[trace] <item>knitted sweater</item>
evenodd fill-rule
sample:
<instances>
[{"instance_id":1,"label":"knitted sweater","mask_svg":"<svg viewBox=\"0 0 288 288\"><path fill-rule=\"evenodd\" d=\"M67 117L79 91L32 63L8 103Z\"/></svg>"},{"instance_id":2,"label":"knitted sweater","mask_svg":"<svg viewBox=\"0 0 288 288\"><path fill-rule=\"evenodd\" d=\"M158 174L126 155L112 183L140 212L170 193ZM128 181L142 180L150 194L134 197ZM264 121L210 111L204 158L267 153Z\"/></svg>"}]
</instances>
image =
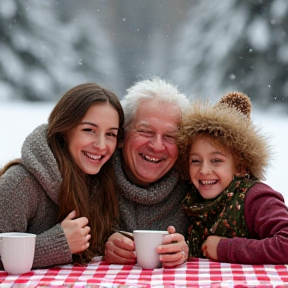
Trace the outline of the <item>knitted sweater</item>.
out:
<instances>
[{"instance_id":1,"label":"knitted sweater","mask_svg":"<svg viewBox=\"0 0 288 288\"><path fill-rule=\"evenodd\" d=\"M217 249L218 261L225 262L251 264L288 264L288 209L284 202L283 196L264 183L258 183L251 187L245 198L244 214L247 226L252 239L242 238L238 237L220 240Z\"/></svg>"},{"instance_id":2,"label":"knitted sweater","mask_svg":"<svg viewBox=\"0 0 288 288\"><path fill-rule=\"evenodd\" d=\"M171 225L175 227L177 232L183 234L186 238L188 226L188 220L181 206L181 202L187 192L187 187L184 182L179 179L179 174L172 170L160 180L144 188L135 185L128 180L125 175L121 163L120 151L117 152L115 159L115 168L118 187L119 198L120 216L121 220L120 229L131 232L136 229L167 230L167 227Z\"/></svg>"},{"instance_id":3,"label":"knitted sweater","mask_svg":"<svg viewBox=\"0 0 288 288\"><path fill-rule=\"evenodd\" d=\"M15 165L8 169L5 174L0 177L0 232L10 232L14 231L34 233L37 234L35 255L33 264L33 268L42 268L47 266L68 263L72 263L72 256L63 230L60 224L57 220L58 214L58 193L61 181L61 176L55 158L47 143L46 130L46 125L41 125L34 130L26 139L22 147L22 157L23 165Z\"/></svg>"}]
</instances>

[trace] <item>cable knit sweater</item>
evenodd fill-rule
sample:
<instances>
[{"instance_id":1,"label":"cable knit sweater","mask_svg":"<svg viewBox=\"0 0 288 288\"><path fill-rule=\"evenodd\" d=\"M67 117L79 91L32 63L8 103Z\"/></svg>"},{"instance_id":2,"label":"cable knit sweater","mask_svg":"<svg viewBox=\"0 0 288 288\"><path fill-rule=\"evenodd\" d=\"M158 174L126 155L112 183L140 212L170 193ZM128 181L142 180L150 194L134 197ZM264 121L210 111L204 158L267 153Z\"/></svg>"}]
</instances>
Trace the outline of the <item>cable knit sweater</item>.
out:
<instances>
[{"instance_id":1,"label":"cable knit sweater","mask_svg":"<svg viewBox=\"0 0 288 288\"><path fill-rule=\"evenodd\" d=\"M121 218L120 229L131 232L137 229L166 230L169 225L173 225L176 229L177 232L183 234L186 238L188 226L187 217L181 207L181 201L185 196L187 191L187 187L184 182L179 179L179 174L172 170L165 177L145 188L137 186L130 182L126 177L122 169L120 151L116 155L114 162L118 187L119 198L120 216Z\"/></svg>"},{"instance_id":2,"label":"cable knit sweater","mask_svg":"<svg viewBox=\"0 0 288 288\"><path fill-rule=\"evenodd\" d=\"M13 231L34 233L37 234L36 241L36 247L33 268L38 268L72 262L72 256L63 230L61 226L57 221L58 211L58 193L61 181L61 176L54 156L48 145L46 135L46 125L41 125L32 132L26 139L22 147L22 157L23 165L15 165L8 169L5 174L0 177L0 232L9 232Z\"/></svg>"}]
</instances>

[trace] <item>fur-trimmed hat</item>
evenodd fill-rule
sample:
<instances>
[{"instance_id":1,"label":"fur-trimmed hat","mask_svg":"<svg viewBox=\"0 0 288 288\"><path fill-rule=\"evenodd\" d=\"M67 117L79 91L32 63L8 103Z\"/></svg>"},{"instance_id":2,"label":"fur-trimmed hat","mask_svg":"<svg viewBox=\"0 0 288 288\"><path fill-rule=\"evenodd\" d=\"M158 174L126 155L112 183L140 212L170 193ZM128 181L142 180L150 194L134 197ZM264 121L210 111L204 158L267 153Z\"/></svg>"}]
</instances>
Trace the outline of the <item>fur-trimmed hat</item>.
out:
<instances>
[{"instance_id":1,"label":"fur-trimmed hat","mask_svg":"<svg viewBox=\"0 0 288 288\"><path fill-rule=\"evenodd\" d=\"M185 179L189 179L189 153L191 145L197 136L205 134L220 139L221 143L231 151L233 155L240 159L245 163L247 171L251 176L261 180L265 179L264 175L268 167L268 163L270 156L270 149L267 137L260 133L262 128L253 124L250 117L251 111L251 103L248 96L240 92L232 92L223 96L214 106L209 102L205 102L197 101L191 105L190 109L183 115L183 121L178 141L179 149L179 162L182 175Z\"/></svg>"}]
</instances>

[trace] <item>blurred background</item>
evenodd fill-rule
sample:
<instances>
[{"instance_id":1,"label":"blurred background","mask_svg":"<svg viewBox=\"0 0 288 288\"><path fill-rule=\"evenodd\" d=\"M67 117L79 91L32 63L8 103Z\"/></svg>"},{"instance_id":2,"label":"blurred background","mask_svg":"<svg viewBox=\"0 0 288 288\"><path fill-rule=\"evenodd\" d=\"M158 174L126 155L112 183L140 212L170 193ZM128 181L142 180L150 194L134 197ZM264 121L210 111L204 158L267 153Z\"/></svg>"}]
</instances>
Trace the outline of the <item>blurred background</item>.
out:
<instances>
[{"instance_id":1,"label":"blurred background","mask_svg":"<svg viewBox=\"0 0 288 288\"><path fill-rule=\"evenodd\" d=\"M0 167L10 160L20 157L22 144L28 134L37 126L45 122L56 101L69 89L83 82L95 82L114 91L121 100L128 88L136 82L154 76L158 76L174 84L192 100L196 98L211 98L217 100L228 91L239 90L250 96L253 106L252 113L253 121L260 124L272 140L272 144L275 154L267 175L267 184L284 194L288 202L287 179L287 150L288 105L288 0L108 0L0 0Z\"/></svg>"},{"instance_id":2,"label":"blurred background","mask_svg":"<svg viewBox=\"0 0 288 288\"><path fill-rule=\"evenodd\" d=\"M191 98L208 97L217 99L228 91L238 90L248 94L259 109L266 110L278 105L288 115L288 0L221 0L217 1L205 0L54 0L47 1L30 0L0 0L0 102L17 100L38 101L56 101L69 89L78 84L85 82L95 82L114 91L121 100L127 88L137 81L153 76L159 76L177 85L179 90Z\"/></svg>"}]
</instances>

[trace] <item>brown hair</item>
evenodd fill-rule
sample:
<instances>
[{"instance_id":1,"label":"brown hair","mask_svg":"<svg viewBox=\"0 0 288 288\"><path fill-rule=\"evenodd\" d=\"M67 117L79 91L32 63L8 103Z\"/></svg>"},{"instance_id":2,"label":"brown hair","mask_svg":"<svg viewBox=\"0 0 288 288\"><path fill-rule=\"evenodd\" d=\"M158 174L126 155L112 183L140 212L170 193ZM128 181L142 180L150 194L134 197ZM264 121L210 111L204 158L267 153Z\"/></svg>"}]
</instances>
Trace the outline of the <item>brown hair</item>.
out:
<instances>
[{"instance_id":1,"label":"brown hair","mask_svg":"<svg viewBox=\"0 0 288 288\"><path fill-rule=\"evenodd\" d=\"M85 83L77 86L66 92L56 105L50 115L48 121L48 129L47 133L48 143L56 159L63 179L61 185L59 193L59 221L62 221L73 210L75 209L78 217L87 217L91 228L91 236L89 249L77 255L72 256L74 260L83 263L89 262L93 256L103 254L105 243L112 232L113 226L119 218L117 197L115 187L115 180L113 164L113 156L103 165L98 174L94 175L87 175L75 164L69 152L64 140L64 135L79 123L85 115L88 109L94 104L108 102L117 110L119 117L119 128L122 128L124 120L124 114L120 103L116 95L110 91L101 87L94 83ZM118 142L121 136L121 130L118 134Z\"/></svg>"},{"instance_id":2,"label":"brown hair","mask_svg":"<svg viewBox=\"0 0 288 288\"><path fill-rule=\"evenodd\" d=\"M20 164L22 163L20 158L15 159L10 161L2 167L1 166L0 172L0 176L1 176L11 167L15 165Z\"/></svg>"},{"instance_id":3,"label":"brown hair","mask_svg":"<svg viewBox=\"0 0 288 288\"><path fill-rule=\"evenodd\" d=\"M119 216L117 196L115 186L115 179L113 163L113 156L103 165L98 174L94 175L87 175L76 165L68 150L68 148L64 140L65 133L76 126L82 119L91 106L98 103L110 103L117 110L119 117L119 123L118 144L120 140L122 128L124 121L124 114L120 103L116 95L112 92L94 83L85 83L77 86L66 92L56 105L49 116L48 123L47 140L57 162L63 179L60 187L58 200L59 204L59 223L72 211L76 209L77 217L88 217L91 232L90 247L85 251L73 256L73 261L81 263L86 263L90 261L93 256L103 254L105 243L113 231L113 226L117 223ZM0 176L13 165L21 164L21 159L16 159L6 164L0 171Z\"/></svg>"}]
</instances>

